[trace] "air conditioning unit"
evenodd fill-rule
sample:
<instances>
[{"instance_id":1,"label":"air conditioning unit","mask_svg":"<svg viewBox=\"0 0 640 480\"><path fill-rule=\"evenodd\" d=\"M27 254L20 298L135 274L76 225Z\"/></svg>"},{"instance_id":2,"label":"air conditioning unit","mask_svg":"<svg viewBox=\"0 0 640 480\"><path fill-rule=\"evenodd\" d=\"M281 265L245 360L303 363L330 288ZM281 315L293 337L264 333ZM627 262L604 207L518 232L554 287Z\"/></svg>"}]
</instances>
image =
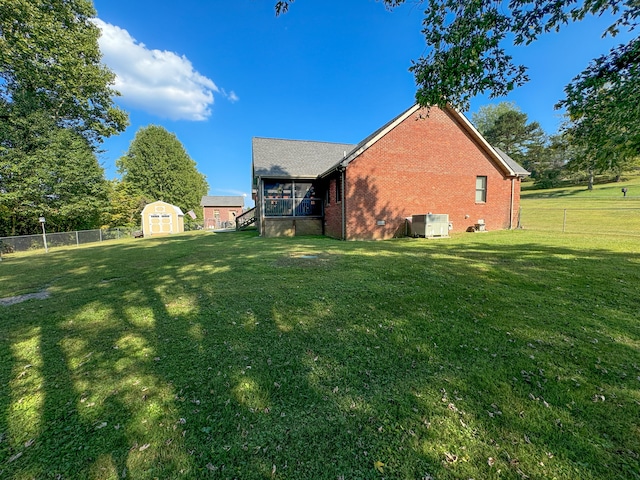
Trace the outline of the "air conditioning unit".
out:
<instances>
[{"instance_id":1,"label":"air conditioning unit","mask_svg":"<svg viewBox=\"0 0 640 480\"><path fill-rule=\"evenodd\" d=\"M449 229L449 218L448 214L430 214L412 215L412 233L414 237L448 237Z\"/></svg>"}]
</instances>

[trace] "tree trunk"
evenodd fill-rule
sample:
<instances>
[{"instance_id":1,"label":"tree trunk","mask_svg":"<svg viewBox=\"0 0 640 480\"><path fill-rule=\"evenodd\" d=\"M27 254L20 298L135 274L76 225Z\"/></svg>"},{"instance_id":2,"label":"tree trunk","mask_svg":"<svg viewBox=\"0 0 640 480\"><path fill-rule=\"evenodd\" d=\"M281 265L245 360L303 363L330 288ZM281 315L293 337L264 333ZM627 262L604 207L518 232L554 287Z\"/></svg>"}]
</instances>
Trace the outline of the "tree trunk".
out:
<instances>
[{"instance_id":1,"label":"tree trunk","mask_svg":"<svg viewBox=\"0 0 640 480\"><path fill-rule=\"evenodd\" d=\"M593 190L594 178L594 174L593 170L589 170L588 186L588 190L591 191Z\"/></svg>"}]
</instances>

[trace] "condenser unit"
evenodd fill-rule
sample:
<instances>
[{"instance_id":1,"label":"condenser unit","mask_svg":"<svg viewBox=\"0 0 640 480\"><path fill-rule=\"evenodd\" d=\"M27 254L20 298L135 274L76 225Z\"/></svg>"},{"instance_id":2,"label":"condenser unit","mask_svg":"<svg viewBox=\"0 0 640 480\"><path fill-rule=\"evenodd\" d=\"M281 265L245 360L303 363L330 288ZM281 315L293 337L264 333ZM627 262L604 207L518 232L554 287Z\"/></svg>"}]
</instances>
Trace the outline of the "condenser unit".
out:
<instances>
[{"instance_id":1,"label":"condenser unit","mask_svg":"<svg viewBox=\"0 0 640 480\"><path fill-rule=\"evenodd\" d=\"M449 218L448 214L423 214L421 215L412 215L412 222L411 229L414 237L448 237L449 229Z\"/></svg>"}]
</instances>

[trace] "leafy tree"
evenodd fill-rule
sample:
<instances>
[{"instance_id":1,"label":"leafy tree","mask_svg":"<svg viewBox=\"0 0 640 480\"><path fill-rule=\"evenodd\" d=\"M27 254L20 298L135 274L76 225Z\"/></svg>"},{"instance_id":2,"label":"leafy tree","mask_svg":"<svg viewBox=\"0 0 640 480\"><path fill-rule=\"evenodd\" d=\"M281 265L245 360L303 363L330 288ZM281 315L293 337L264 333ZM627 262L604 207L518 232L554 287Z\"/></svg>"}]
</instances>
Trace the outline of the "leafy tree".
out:
<instances>
[{"instance_id":1,"label":"leafy tree","mask_svg":"<svg viewBox=\"0 0 640 480\"><path fill-rule=\"evenodd\" d=\"M0 230L5 234L33 233L38 227L38 216L46 216L49 231L92 228L98 225L101 206L105 199L103 170L98 163L94 153L103 138L124 130L128 121L126 113L115 106L112 99L117 93L112 88L115 76L102 63L98 43L100 31L92 21L95 13L91 0L0 0Z\"/></svg>"},{"instance_id":2,"label":"leafy tree","mask_svg":"<svg viewBox=\"0 0 640 480\"><path fill-rule=\"evenodd\" d=\"M586 168L599 173L612 171L619 177L624 170L635 164L640 152L640 39L635 39L629 45L616 48L607 56L602 56L592 62L586 70L573 79L572 83L564 89L568 97L557 105L566 108L570 121L564 130L574 144L582 148L587 154L575 160L583 163L574 167Z\"/></svg>"},{"instance_id":3,"label":"leafy tree","mask_svg":"<svg viewBox=\"0 0 640 480\"><path fill-rule=\"evenodd\" d=\"M151 125L139 129L130 145L127 154L116 161L118 168L123 177L123 182L131 184L138 191L150 199L164 201L178 206L185 212L192 209L197 211L202 197L208 190L208 185L205 178L196 168L196 164L189 156L181 143L174 134L159 126Z\"/></svg>"},{"instance_id":4,"label":"leafy tree","mask_svg":"<svg viewBox=\"0 0 640 480\"><path fill-rule=\"evenodd\" d=\"M103 221L104 225L111 228L118 227L135 227L140 225L141 217L141 213L145 205L153 200L147 197L138 190L136 186L129 182L124 182L117 180L113 180L108 183L108 206L104 214Z\"/></svg>"},{"instance_id":5,"label":"leafy tree","mask_svg":"<svg viewBox=\"0 0 640 480\"><path fill-rule=\"evenodd\" d=\"M11 127L17 128L16 121L34 112L45 111L59 127L71 128L80 133L93 145L104 137L123 131L127 125L127 115L113 104L112 98L118 93L111 88L115 77L113 73L100 63L101 55L98 44L99 28L91 21L96 13L90 0L0 0L0 116ZM17 149L21 145L11 145Z\"/></svg>"},{"instance_id":6,"label":"leafy tree","mask_svg":"<svg viewBox=\"0 0 640 480\"><path fill-rule=\"evenodd\" d=\"M39 216L46 217L49 232L96 228L99 224L100 213L106 200L104 172L86 138L72 130L59 127L45 113L37 112L19 120L22 128L14 130L6 129L2 131L5 140L21 142L21 149L0 148L0 235L18 235L37 233ZM14 135L23 135L22 139L16 140Z\"/></svg>"}]
</instances>

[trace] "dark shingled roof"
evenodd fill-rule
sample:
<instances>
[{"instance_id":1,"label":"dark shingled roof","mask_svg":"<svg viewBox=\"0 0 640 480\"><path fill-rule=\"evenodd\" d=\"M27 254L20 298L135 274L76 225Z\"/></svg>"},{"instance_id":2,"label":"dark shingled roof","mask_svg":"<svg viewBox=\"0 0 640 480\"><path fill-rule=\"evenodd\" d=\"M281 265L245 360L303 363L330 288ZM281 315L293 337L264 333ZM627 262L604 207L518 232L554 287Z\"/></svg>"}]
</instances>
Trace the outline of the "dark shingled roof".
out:
<instances>
[{"instance_id":1,"label":"dark shingled roof","mask_svg":"<svg viewBox=\"0 0 640 480\"><path fill-rule=\"evenodd\" d=\"M348 144L263 138L255 137L253 141L253 177L314 178L338 163L350 152L354 149L355 144Z\"/></svg>"},{"instance_id":2,"label":"dark shingled roof","mask_svg":"<svg viewBox=\"0 0 640 480\"><path fill-rule=\"evenodd\" d=\"M244 196L203 196L201 200L200 206L205 207L244 207Z\"/></svg>"}]
</instances>

